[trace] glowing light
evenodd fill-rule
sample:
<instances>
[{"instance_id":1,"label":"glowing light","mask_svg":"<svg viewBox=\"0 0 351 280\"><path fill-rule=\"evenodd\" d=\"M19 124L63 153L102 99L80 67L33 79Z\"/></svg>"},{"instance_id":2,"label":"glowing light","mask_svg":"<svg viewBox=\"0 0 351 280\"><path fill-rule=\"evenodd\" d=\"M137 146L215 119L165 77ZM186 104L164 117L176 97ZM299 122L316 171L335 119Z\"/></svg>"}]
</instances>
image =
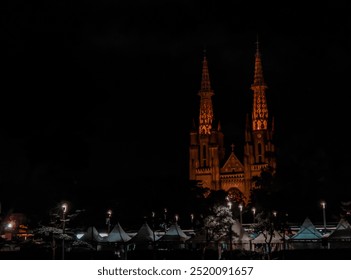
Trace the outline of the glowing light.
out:
<instances>
[{"instance_id":1,"label":"glowing light","mask_svg":"<svg viewBox=\"0 0 351 280\"><path fill-rule=\"evenodd\" d=\"M68 206L67 203L63 203L65 204L62 204L62 209L63 213L66 213L67 211Z\"/></svg>"},{"instance_id":2,"label":"glowing light","mask_svg":"<svg viewBox=\"0 0 351 280\"><path fill-rule=\"evenodd\" d=\"M79 239L85 234L83 233L80 233L76 234L76 237Z\"/></svg>"},{"instance_id":3,"label":"glowing light","mask_svg":"<svg viewBox=\"0 0 351 280\"><path fill-rule=\"evenodd\" d=\"M12 229L14 226L12 222L9 222L6 227L9 229Z\"/></svg>"},{"instance_id":4,"label":"glowing light","mask_svg":"<svg viewBox=\"0 0 351 280\"><path fill-rule=\"evenodd\" d=\"M326 206L326 202L322 201L321 204L321 205L324 210Z\"/></svg>"}]
</instances>

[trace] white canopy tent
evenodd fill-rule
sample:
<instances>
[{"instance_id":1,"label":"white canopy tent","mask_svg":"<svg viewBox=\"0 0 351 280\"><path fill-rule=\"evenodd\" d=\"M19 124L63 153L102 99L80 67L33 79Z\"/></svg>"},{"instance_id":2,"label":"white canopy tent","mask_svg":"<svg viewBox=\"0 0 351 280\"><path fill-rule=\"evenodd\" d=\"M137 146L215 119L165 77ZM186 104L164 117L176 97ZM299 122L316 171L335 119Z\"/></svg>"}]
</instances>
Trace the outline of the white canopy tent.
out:
<instances>
[{"instance_id":1,"label":"white canopy tent","mask_svg":"<svg viewBox=\"0 0 351 280\"><path fill-rule=\"evenodd\" d=\"M162 242L166 241L167 242L184 242L189 239L190 239L190 236L187 236L177 223L175 223L170 226L170 227L165 233L164 235L160 237L158 241Z\"/></svg>"},{"instance_id":2,"label":"white canopy tent","mask_svg":"<svg viewBox=\"0 0 351 280\"><path fill-rule=\"evenodd\" d=\"M239 249L250 250L251 250L251 243L252 239L249 235L245 230L242 225L239 221L235 220L235 221L231 228L232 232L232 243L233 241L235 247Z\"/></svg>"},{"instance_id":3,"label":"white canopy tent","mask_svg":"<svg viewBox=\"0 0 351 280\"><path fill-rule=\"evenodd\" d=\"M88 227L88 228L84 234L79 238L79 240L87 242L93 242L91 241L99 242L103 242L103 237L100 236L97 230L94 226L90 226L92 227Z\"/></svg>"},{"instance_id":4,"label":"white canopy tent","mask_svg":"<svg viewBox=\"0 0 351 280\"><path fill-rule=\"evenodd\" d=\"M156 235L156 234L150 227L146 221L140 228L136 234L128 241L131 243L141 244L145 243L145 244L156 241L160 238Z\"/></svg>"},{"instance_id":5,"label":"white canopy tent","mask_svg":"<svg viewBox=\"0 0 351 280\"><path fill-rule=\"evenodd\" d=\"M130 241L131 237L126 233L119 223L117 223L113 228L109 234L105 237L103 237L103 241L105 242L109 242L118 243L116 242L124 243Z\"/></svg>"},{"instance_id":6,"label":"white canopy tent","mask_svg":"<svg viewBox=\"0 0 351 280\"><path fill-rule=\"evenodd\" d=\"M336 227L334 231L332 231L328 237L329 247L332 248L351 248L351 227L350 223L346 220L345 219L341 219Z\"/></svg>"},{"instance_id":7,"label":"white canopy tent","mask_svg":"<svg viewBox=\"0 0 351 280\"><path fill-rule=\"evenodd\" d=\"M255 251L259 251L264 250L267 252L270 251L272 252L282 250L284 245L284 238L281 233L280 233L276 230L275 229L272 233L269 231L264 231L259 233L252 241L252 242L255 246ZM271 251L270 249L269 251L267 246L271 246Z\"/></svg>"},{"instance_id":8,"label":"white canopy tent","mask_svg":"<svg viewBox=\"0 0 351 280\"><path fill-rule=\"evenodd\" d=\"M269 242L273 244L280 244L284 242L283 237L277 230L274 230L272 234L268 231L265 231L260 233L253 239L252 243L256 244L265 243Z\"/></svg>"}]
</instances>

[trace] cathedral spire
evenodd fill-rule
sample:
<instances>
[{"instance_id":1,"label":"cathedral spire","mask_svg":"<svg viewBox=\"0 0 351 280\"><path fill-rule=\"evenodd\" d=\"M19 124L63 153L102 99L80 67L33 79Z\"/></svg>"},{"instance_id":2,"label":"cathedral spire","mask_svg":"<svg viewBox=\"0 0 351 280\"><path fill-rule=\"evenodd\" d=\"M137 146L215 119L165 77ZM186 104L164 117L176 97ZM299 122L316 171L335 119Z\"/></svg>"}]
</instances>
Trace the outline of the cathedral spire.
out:
<instances>
[{"instance_id":1,"label":"cathedral spire","mask_svg":"<svg viewBox=\"0 0 351 280\"><path fill-rule=\"evenodd\" d=\"M201 91L207 91L205 92L211 91L210 79L209 76L208 65L206 55L206 49L204 49L204 56L203 61L202 76L201 87Z\"/></svg>"},{"instance_id":2,"label":"cathedral spire","mask_svg":"<svg viewBox=\"0 0 351 280\"><path fill-rule=\"evenodd\" d=\"M211 98L214 94L211 88L209 75L208 66L206 55L206 51L205 49L204 54L202 69L202 75L201 86L200 90L198 94L201 98L200 103L199 127L199 133L202 135L209 135L211 134L213 119L213 111L212 100Z\"/></svg>"},{"instance_id":3,"label":"cathedral spire","mask_svg":"<svg viewBox=\"0 0 351 280\"><path fill-rule=\"evenodd\" d=\"M252 86L261 86L265 87L266 86L264 81L263 74L261 56L259 46L259 41L257 37L256 46L255 64L254 81L254 82Z\"/></svg>"},{"instance_id":4,"label":"cathedral spire","mask_svg":"<svg viewBox=\"0 0 351 280\"><path fill-rule=\"evenodd\" d=\"M256 51L255 60L254 81L250 88L253 90L253 100L252 123L252 128L254 131L261 130L267 130L268 118L268 111L266 99L265 91L267 87L264 81L263 75L262 64L261 56L259 46L259 42L257 39L256 46L257 44Z\"/></svg>"}]
</instances>

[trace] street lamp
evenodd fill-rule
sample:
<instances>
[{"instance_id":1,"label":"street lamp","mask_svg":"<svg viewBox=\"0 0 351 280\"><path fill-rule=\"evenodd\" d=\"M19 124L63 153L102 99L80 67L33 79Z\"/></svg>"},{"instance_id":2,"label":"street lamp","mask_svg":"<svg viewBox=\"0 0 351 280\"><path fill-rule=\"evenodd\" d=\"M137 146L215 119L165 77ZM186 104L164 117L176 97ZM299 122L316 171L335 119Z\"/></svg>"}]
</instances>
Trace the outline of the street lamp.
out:
<instances>
[{"instance_id":1,"label":"street lamp","mask_svg":"<svg viewBox=\"0 0 351 280\"><path fill-rule=\"evenodd\" d=\"M228 229L229 233L229 250L232 251L232 225L230 224ZM229 210L233 209L232 208L232 202L230 201L228 195L226 198L227 202L228 200L227 205Z\"/></svg>"},{"instance_id":2,"label":"street lamp","mask_svg":"<svg viewBox=\"0 0 351 280\"><path fill-rule=\"evenodd\" d=\"M252 207L251 212L252 210L253 218L253 223L255 223L255 219L256 209L255 207Z\"/></svg>"},{"instance_id":3,"label":"street lamp","mask_svg":"<svg viewBox=\"0 0 351 280\"><path fill-rule=\"evenodd\" d=\"M107 234L111 233L110 232L111 220L112 213L112 210L108 210L107 213L106 223L107 225Z\"/></svg>"},{"instance_id":4,"label":"street lamp","mask_svg":"<svg viewBox=\"0 0 351 280\"><path fill-rule=\"evenodd\" d=\"M67 203L63 203L61 207L62 209L62 220L63 224L62 225L63 229L62 234L62 258L64 261L65 245L64 241L65 239L65 231L66 215L68 207Z\"/></svg>"},{"instance_id":5,"label":"street lamp","mask_svg":"<svg viewBox=\"0 0 351 280\"><path fill-rule=\"evenodd\" d=\"M242 224L242 215L243 205L240 203L238 207L239 207L240 213L240 224Z\"/></svg>"},{"instance_id":6,"label":"street lamp","mask_svg":"<svg viewBox=\"0 0 351 280\"><path fill-rule=\"evenodd\" d=\"M324 232L325 234L327 230L326 227L326 211L325 213L326 209L325 211L326 206L326 202L322 201L321 204L323 211L323 222L324 228Z\"/></svg>"},{"instance_id":7,"label":"street lamp","mask_svg":"<svg viewBox=\"0 0 351 280\"><path fill-rule=\"evenodd\" d=\"M155 214L157 214L153 211L151 212L152 222L152 229L154 233L155 230Z\"/></svg>"},{"instance_id":8,"label":"street lamp","mask_svg":"<svg viewBox=\"0 0 351 280\"><path fill-rule=\"evenodd\" d=\"M168 231L167 230L167 208L164 208L164 232Z\"/></svg>"},{"instance_id":9,"label":"street lamp","mask_svg":"<svg viewBox=\"0 0 351 280\"><path fill-rule=\"evenodd\" d=\"M155 212L153 211L151 212L152 220L152 224L153 238L153 247L154 249L155 235Z\"/></svg>"},{"instance_id":10,"label":"street lamp","mask_svg":"<svg viewBox=\"0 0 351 280\"><path fill-rule=\"evenodd\" d=\"M167 208L164 208L164 221L168 220L167 219Z\"/></svg>"}]
</instances>

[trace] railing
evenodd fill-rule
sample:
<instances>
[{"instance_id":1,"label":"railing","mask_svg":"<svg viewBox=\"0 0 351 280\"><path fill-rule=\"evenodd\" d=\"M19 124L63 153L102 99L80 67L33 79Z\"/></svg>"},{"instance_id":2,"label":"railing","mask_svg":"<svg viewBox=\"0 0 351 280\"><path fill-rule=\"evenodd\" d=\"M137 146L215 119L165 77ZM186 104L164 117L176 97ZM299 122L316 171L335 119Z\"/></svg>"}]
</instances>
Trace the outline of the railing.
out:
<instances>
[{"instance_id":1,"label":"railing","mask_svg":"<svg viewBox=\"0 0 351 280\"><path fill-rule=\"evenodd\" d=\"M197 168L196 170L196 174L201 174L210 173L211 169L212 168Z\"/></svg>"}]
</instances>

